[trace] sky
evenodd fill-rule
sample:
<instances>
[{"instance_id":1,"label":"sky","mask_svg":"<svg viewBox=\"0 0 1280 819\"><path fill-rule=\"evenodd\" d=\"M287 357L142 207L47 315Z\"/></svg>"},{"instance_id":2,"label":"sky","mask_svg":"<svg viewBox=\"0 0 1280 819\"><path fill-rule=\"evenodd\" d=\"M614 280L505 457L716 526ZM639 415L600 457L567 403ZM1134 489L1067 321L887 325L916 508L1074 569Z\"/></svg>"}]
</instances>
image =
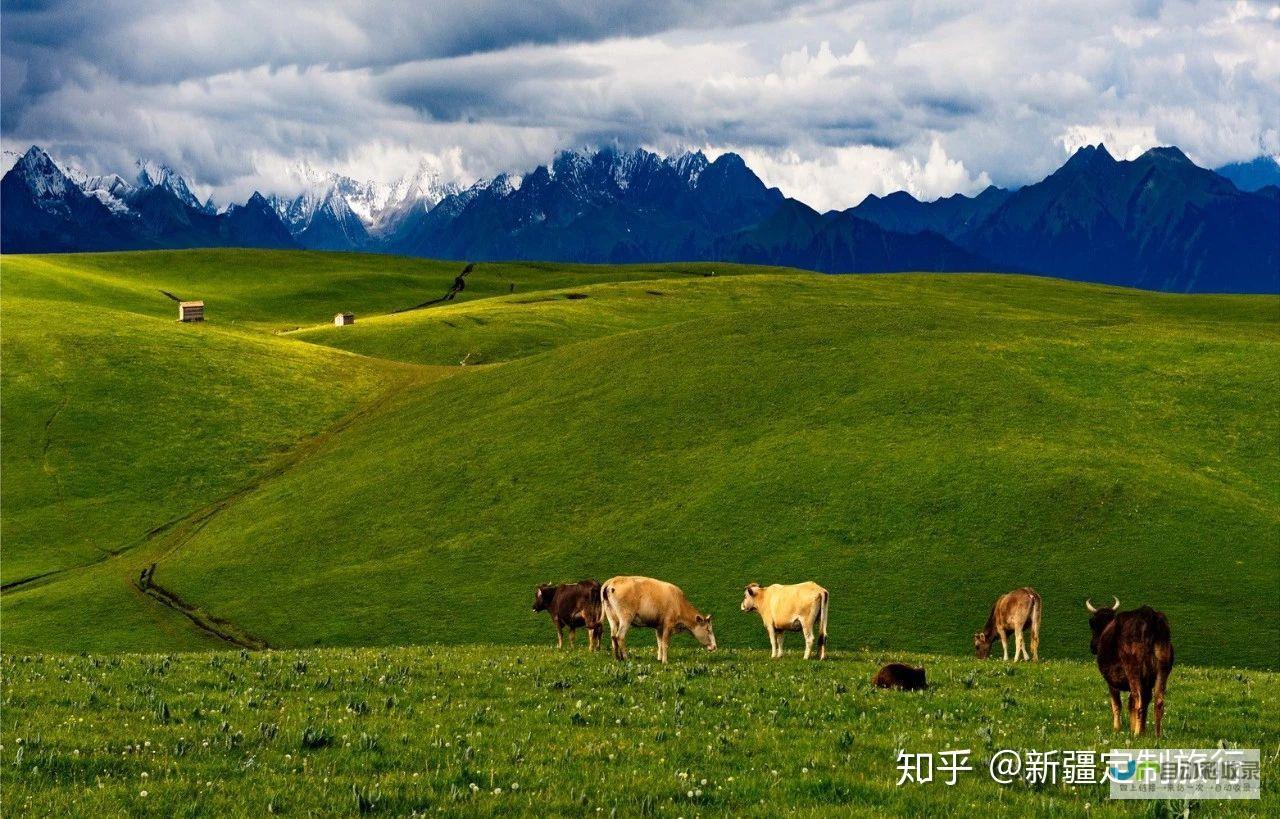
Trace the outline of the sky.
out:
<instances>
[{"instance_id":1,"label":"sky","mask_svg":"<svg viewBox=\"0 0 1280 819\"><path fill-rule=\"evenodd\" d=\"M138 156L170 164L219 202L242 201L255 190L286 193L301 184L294 169L301 160L362 179L391 181L423 163L459 183L548 164L558 150L608 145L670 153L699 148L711 156L734 150L768 183L821 209L853 206L868 194L905 190L925 199L1039 180L1081 145L1101 142L1122 159L1159 144L1177 144L1197 163L1210 167L1280 152L1280 2L1133 0L1050 2L872 2L743 0L615 2L387 2L119 0L3 0L0 5L0 141L8 151L39 144L61 161L94 172L130 173Z\"/></svg>"}]
</instances>

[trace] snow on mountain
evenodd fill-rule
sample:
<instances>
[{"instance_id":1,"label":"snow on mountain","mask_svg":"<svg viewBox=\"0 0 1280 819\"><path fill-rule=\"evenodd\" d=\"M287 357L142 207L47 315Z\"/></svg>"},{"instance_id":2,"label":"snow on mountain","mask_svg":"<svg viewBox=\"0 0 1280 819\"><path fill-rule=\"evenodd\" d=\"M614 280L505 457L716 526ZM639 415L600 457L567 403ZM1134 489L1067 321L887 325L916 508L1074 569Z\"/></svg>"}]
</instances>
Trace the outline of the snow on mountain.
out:
<instances>
[{"instance_id":1,"label":"snow on mountain","mask_svg":"<svg viewBox=\"0 0 1280 819\"><path fill-rule=\"evenodd\" d=\"M54 203L65 199L68 187L75 185L48 154L34 145L18 160L13 169L18 171L27 187L39 203Z\"/></svg>"},{"instance_id":2,"label":"snow on mountain","mask_svg":"<svg viewBox=\"0 0 1280 819\"><path fill-rule=\"evenodd\" d=\"M138 170L136 178L137 186L142 189L158 186L166 188L177 196L180 201L192 208L199 210L203 208L201 202L190 189L184 178L167 165L139 158L135 163Z\"/></svg>"},{"instance_id":3,"label":"snow on mountain","mask_svg":"<svg viewBox=\"0 0 1280 819\"><path fill-rule=\"evenodd\" d=\"M6 173L15 166L20 159L22 155L15 151L5 149L0 152L0 174Z\"/></svg>"},{"instance_id":4,"label":"snow on mountain","mask_svg":"<svg viewBox=\"0 0 1280 819\"><path fill-rule=\"evenodd\" d=\"M388 233L413 212L431 210L440 200L460 190L455 184L443 182L438 171L424 159L413 172L390 182L362 181L330 171L322 171L307 161L296 163L288 172L300 185L301 191L292 197L272 197L272 203L281 217L296 235L307 229L318 210L327 202L334 202L333 215L341 222L344 210L349 210L363 225L369 234L380 235ZM337 206L336 199L342 199L342 206Z\"/></svg>"},{"instance_id":5,"label":"snow on mountain","mask_svg":"<svg viewBox=\"0 0 1280 819\"><path fill-rule=\"evenodd\" d=\"M87 195L95 198L114 213L120 214L129 213L129 208L126 199L137 190L117 174L92 175L77 166L68 166L64 169L67 176Z\"/></svg>"}]
</instances>

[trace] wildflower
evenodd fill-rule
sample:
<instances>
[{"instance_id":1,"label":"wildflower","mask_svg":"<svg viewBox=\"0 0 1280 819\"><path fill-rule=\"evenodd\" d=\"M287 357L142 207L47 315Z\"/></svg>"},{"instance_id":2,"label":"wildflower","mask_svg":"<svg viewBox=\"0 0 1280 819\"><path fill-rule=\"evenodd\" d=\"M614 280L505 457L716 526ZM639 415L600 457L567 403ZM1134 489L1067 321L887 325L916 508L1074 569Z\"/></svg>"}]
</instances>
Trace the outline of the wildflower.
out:
<instances>
[{"instance_id":1,"label":"wildflower","mask_svg":"<svg viewBox=\"0 0 1280 819\"><path fill-rule=\"evenodd\" d=\"M495 787L493 793L496 795L500 795L502 792L502 788L500 787Z\"/></svg>"},{"instance_id":2,"label":"wildflower","mask_svg":"<svg viewBox=\"0 0 1280 819\"><path fill-rule=\"evenodd\" d=\"M148 791L146 790L141 790L140 793L140 797L147 797L148 795Z\"/></svg>"}]
</instances>

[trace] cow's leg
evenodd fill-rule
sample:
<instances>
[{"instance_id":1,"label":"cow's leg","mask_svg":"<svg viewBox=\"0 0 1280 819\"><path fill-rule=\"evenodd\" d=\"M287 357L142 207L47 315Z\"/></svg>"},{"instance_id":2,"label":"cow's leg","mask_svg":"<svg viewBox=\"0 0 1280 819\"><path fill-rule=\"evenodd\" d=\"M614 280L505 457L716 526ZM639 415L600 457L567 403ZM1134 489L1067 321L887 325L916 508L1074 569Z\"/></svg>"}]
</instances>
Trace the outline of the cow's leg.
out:
<instances>
[{"instance_id":1,"label":"cow's leg","mask_svg":"<svg viewBox=\"0 0 1280 819\"><path fill-rule=\"evenodd\" d=\"M1008 661L1007 640L1006 632L1002 628L998 628L997 631L999 637L1002 645L1002 656L1003 661Z\"/></svg>"},{"instance_id":2,"label":"cow's leg","mask_svg":"<svg viewBox=\"0 0 1280 819\"><path fill-rule=\"evenodd\" d=\"M1144 733L1147 721L1148 713L1152 697L1152 690L1151 686L1144 686L1142 696L1139 714L1139 734Z\"/></svg>"},{"instance_id":3,"label":"cow's leg","mask_svg":"<svg viewBox=\"0 0 1280 819\"><path fill-rule=\"evenodd\" d=\"M765 626L766 632L769 640L771 652L771 659L778 656L777 636L775 630L771 624L766 623Z\"/></svg>"},{"instance_id":4,"label":"cow's leg","mask_svg":"<svg viewBox=\"0 0 1280 819\"><path fill-rule=\"evenodd\" d=\"M1135 735L1140 735L1143 729L1141 716L1145 709L1143 694L1142 681L1137 673L1128 673L1130 697L1129 698L1130 732Z\"/></svg>"},{"instance_id":5,"label":"cow's leg","mask_svg":"<svg viewBox=\"0 0 1280 819\"><path fill-rule=\"evenodd\" d=\"M785 632L784 630L775 630L776 638L776 658L780 658L783 656L783 652Z\"/></svg>"},{"instance_id":6,"label":"cow's leg","mask_svg":"<svg viewBox=\"0 0 1280 819\"><path fill-rule=\"evenodd\" d=\"M1109 687L1110 701L1113 719L1113 730L1120 730L1121 726L1121 694L1118 688L1113 687Z\"/></svg>"},{"instance_id":7,"label":"cow's leg","mask_svg":"<svg viewBox=\"0 0 1280 819\"><path fill-rule=\"evenodd\" d=\"M569 644L571 648L575 647L576 633L576 628L570 625L569 630Z\"/></svg>"},{"instance_id":8,"label":"cow's leg","mask_svg":"<svg viewBox=\"0 0 1280 819\"><path fill-rule=\"evenodd\" d=\"M563 635L562 630L563 626L561 621L557 619L553 620L557 636L557 648L563 648Z\"/></svg>"},{"instance_id":9,"label":"cow's leg","mask_svg":"<svg viewBox=\"0 0 1280 819\"><path fill-rule=\"evenodd\" d=\"M1014 629L1014 636L1015 647L1014 658L1014 662L1019 662L1022 658L1022 654L1024 649L1023 644L1023 638L1021 630Z\"/></svg>"},{"instance_id":10,"label":"cow's leg","mask_svg":"<svg viewBox=\"0 0 1280 819\"><path fill-rule=\"evenodd\" d=\"M665 626L660 626L657 631L657 652L660 663L666 664L668 660L668 652L672 629Z\"/></svg>"},{"instance_id":11,"label":"cow's leg","mask_svg":"<svg viewBox=\"0 0 1280 819\"><path fill-rule=\"evenodd\" d=\"M1033 620L1031 631L1031 636L1030 640L1032 660L1038 662L1039 628L1039 624L1038 620Z\"/></svg>"},{"instance_id":12,"label":"cow's leg","mask_svg":"<svg viewBox=\"0 0 1280 819\"><path fill-rule=\"evenodd\" d=\"M617 628L613 630L613 641L615 656L619 661L623 661L627 659L627 654L625 644L625 638L630 625L626 620L618 619Z\"/></svg>"},{"instance_id":13,"label":"cow's leg","mask_svg":"<svg viewBox=\"0 0 1280 819\"><path fill-rule=\"evenodd\" d=\"M1155 734L1157 738L1162 737L1162 722L1165 709L1165 690L1167 678L1167 671L1160 669L1157 673L1154 692L1155 716Z\"/></svg>"},{"instance_id":14,"label":"cow's leg","mask_svg":"<svg viewBox=\"0 0 1280 819\"><path fill-rule=\"evenodd\" d=\"M811 658L814 635L811 622L803 621L802 619L801 626L803 635L805 642L805 646L804 659L808 660Z\"/></svg>"}]
</instances>

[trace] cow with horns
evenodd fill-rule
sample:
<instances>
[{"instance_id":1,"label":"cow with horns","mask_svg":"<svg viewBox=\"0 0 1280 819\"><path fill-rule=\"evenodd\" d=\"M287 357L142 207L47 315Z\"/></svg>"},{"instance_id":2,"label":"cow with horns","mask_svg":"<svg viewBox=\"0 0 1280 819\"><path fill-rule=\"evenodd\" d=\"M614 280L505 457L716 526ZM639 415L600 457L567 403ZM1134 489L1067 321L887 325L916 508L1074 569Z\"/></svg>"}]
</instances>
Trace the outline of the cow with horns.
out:
<instances>
[{"instance_id":1,"label":"cow with horns","mask_svg":"<svg viewBox=\"0 0 1280 819\"><path fill-rule=\"evenodd\" d=\"M1161 737L1166 685L1174 660L1174 653L1169 622L1164 614L1145 605L1132 611L1119 612L1119 601L1116 597L1112 606L1097 608L1087 599L1084 604L1090 615L1089 623L1092 634L1090 649L1096 656L1098 668L1109 688L1114 730L1121 729L1121 692L1129 692L1129 729L1135 736L1145 732L1148 707L1155 702L1155 736Z\"/></svg>"}]
</instances>

